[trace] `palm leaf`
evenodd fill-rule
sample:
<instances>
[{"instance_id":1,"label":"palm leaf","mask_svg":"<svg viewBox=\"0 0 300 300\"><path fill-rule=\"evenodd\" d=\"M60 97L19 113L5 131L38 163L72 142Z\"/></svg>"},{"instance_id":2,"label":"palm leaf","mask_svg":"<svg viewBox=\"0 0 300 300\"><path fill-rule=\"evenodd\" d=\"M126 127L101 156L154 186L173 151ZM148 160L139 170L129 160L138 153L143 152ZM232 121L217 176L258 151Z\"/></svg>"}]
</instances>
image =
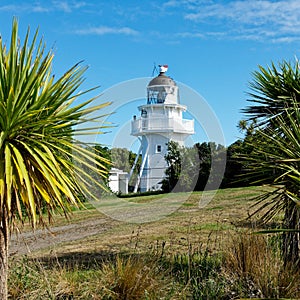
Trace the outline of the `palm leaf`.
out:
<instances>
[{"instance_id":1,"label":"palm leaf","mask_svg":"<svg viewBox=\"0 0 300 300\"><path fill-rule=\"evenodd\" d=\"M52 72L53 52L46 53L46 48L42 39L38 42L38 31L36 31L30 43L29 28L26 33L23 45L18 40L18 22L14 18L12 32L9 46L4 45L0 38L0 206L0 214L7 209L11 218L18 217L24 220L24 211L22 207L26 208L26 214L34 225L38 218L42 219L42 208L46 207L50 216L51 210L57 208L65 214L81 202L81 196L90 194L91 190L89 186L93 185L100 189L105 187L90 174L96 174L103 177L107 176L106 166L109 162L103 158L89 145L84 145L75 139L76 135L92 134L90 132L99 132L101 125L100 121L104 116L98 112L111 103L103 103L92 106L98 96L75 104L78 98L96 89L77 92L84 80L83 75L87 68L77 64L69 69L56 81ZM84 129L78 127L86 122L93 122L95 126L88 126ZM84 170L79 167L84 165Z\"/></svg>"}]
</instances>

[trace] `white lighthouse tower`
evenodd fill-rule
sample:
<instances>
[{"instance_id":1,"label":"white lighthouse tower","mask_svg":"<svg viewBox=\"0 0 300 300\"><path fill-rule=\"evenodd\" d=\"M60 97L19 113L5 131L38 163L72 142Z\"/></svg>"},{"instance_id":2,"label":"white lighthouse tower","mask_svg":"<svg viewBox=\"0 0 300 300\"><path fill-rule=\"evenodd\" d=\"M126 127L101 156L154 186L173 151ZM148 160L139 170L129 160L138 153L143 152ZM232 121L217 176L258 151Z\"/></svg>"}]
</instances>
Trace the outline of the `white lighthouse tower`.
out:
<instances>
[{"instance_id":1,"label":"white lighthouse tower","mask_svg":"<svg viewBox=\"0 0 300 300\"><path fill-rule=\"evenodd\" d=\"M141 145L138 155L142 152L142 162L139 174L134 191L136 192L139 187L142 192L153 190L159 190L161 187L161 183L165 175L167 164L164 157L167 153L167 143L172 140L183 146L185 138L194 133L194 120L183 119L183 112L186 111L186 106L180 104L180 100L178 87L173 79L165 75L168 65L162 65L158 76L152 79L147 86L147 104L138 107L140 114L140 118L134 117L131 126L131 135L139 137Z\"/></svg>"}]
</instances>

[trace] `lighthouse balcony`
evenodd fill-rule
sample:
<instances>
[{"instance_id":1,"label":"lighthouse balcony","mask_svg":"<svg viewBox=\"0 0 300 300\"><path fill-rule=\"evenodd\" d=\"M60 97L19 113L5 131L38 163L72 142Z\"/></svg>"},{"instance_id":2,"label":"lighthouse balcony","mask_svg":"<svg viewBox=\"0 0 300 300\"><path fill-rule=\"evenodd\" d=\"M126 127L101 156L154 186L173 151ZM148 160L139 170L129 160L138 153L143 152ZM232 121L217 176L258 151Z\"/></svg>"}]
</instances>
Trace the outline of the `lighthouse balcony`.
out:
<instances>
[{"instance_id":1,"label":"lighthouse balcony","mask_svg":"<svg viewBox=\"0 0 300 300\"><path fill-rule=\"evenodd\" d=\"M131 135L138 136L149 133L165 133L169 132L186 134L191 135L189 134L194 134L194 120L181 119L175 118L156 117L154 118L144 118L142 117L138 119L134 119L131 123Z\"/></svg>"}]
</instances>

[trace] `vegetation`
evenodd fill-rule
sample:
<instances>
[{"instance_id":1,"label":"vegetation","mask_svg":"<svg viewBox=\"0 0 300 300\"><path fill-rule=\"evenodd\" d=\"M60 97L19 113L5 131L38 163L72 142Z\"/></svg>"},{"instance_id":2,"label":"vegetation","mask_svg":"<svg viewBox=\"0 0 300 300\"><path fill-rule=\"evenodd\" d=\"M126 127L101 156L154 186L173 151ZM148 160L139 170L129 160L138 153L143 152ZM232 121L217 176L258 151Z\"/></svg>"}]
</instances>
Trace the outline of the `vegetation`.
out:
<instances>
[{"instance_id":1,"label":"vegetation","mask_svg":"<svg viewBox=\"0 0 300 300\"><path fill-rule=\"evenodd\" d=\"M278 228L281 218L267 227L257 227L256 218L246 221L248 210L255 202L255 198L270 188L249 187L219 190L213 200L204 208L198 210L198 201L203 192L169 194L164 196L169 198L189 196L186 202L173 214L159 221L136 225L110 220L95 209L75 211L72 221L81 224L85 220L90 221L94 219L102 218L107 229L87 238L57 244L48 248L30 253L26 256L13 256L10 263L9 291L11 299L137 299L201 299L279 298L299 299L299 269L292 266L284 266L280 249L282 241L275 235L254 234L260 229ZM162 195L155 195L129 199L127 201L157 201ZM57 224L64 225L68 222L61 216L57 216ZM68 235L75 233L68 229ZM141 281L141 285L134 284Z\"/></svg>"},{"instance_id":2,"label":"vegetation","mask_svg":"<svg viewBox=\"0 0 300 300\"><path fill-rule=\"evenodd\" d=\"M300 295L299 281L300 277L299 269L294 267L286 267L281 259L278 239L264 235L255 235L245 232L237 232L229 238L226 248L215 249L214 243L210 242L204 247L195 248L187 247L185 252L169 253L160 248L155 251L143 253L124 253L108 256L104 253L100 260L94 260L91 252L91 261L86 265L82 259L78 261L73 259L61 261L58 257L54 260L26 258L14 261L10 271L9 284L9 291L10 299L123 299L212 299L266 298L271 299L299 299ZM137 247L134 251L140 251Z\"/></svg>"},{"instance_id":3,"label":"vegetation","mask_svg":"<svg viewBox=\"0 0 300 300\"><path fill-rule=\"evenodd\" d=\"M111 163L110 167L113 167L121 170L130 174L132 168L136 159L137 159L135 167L133 171L132 170L132 175L129 182L129 190L133 191L135 183L136 183L137 176L140 169L141 161L141 155L137 158L137 154L125 148L115 148L109 149L106 147L102 147L98 145L97 148L101 150L109 160Z\"/></svg>"},{"instance_id":4,"label":"vegetation","mask_svg":"<svg viewBox=\"0 0 300 300\"><path fill-rule=\"evenodd\" d=\"M262 216L262 222L268 222L283 211L285 215L281 230L283 239L282 248L285 264L293 263L300 264L300 210L299 206L300 192L300 148L299 144L300 134L300 116L299 111L300 91L299 87L300 81L299 61L294 64L284 61L277 67L273 64L267 68L259 67L259 71L253 73L254 78L250 85L251 91L249 101L254 103L243 110L249 120L242 120L239 124L240 129L246 133L244 139L237 141L227 148L227 163L221 188L233 186L245 186L253 184L269 184L278 186L275 191L268 192L258 199L260 205L255 213L265 210ZM194 149L181 148L172 141L168 146L168 153L166 157L168 165L163 186L165 191L179 191L213 189L220 176L218 164L222 163L223 154L226 150L222 146L209 143L195 144ZM212 162L213 156L217 162L217 172Z\"/></svg>"},{"instance_id":5,"label":"vegetation","mask_svg":"<svg viewBox=\"0 0 300 300\"><path fill-rule=\"evenodd\" d=\"M240 122L239 127L246 132L245 138L234 143L227 148L212 142L198 144L186 149L171 141L168 145L166 177L163 182L164 192L174 191L178 194L152 195L127 198L123 200L138 203L165 200L166 205L182 198L186 200L179 209L166 219L132 229L132 224L118 224L112 220L105 233L77 243L66 252L63 245L48 254L36 253L25 258L15 258L8 270L8 249L10 233L13 226L22 226L27 220L31 228L44 223L58 213L65 216L80 205L82 199L87 196L95 197L107 182L107 175L111 166L129 172L135 160L139 170L140 158L126 149L109 149L100 145L84 144L75 138L77 134L88 134L93 127L83 132L77 125L102 117L90 115L109 103L87 108L93 99L77 105L75 99L90 91L76 93L82 82L85 69L76 65L55 81L51 73L52 52L46 53L43 41L37 42L38 31L30 44L28 29L23 46L18 40L18 23L14 18L10 46L3 45L0 38L0 299L38 299L229 299L262 297L267 298L300 298L299 280L300 250L300 158L300 106L300 74L298 61L293 65L285 60L278 67L259 68L250 84L252 105L243 110L249 118ZM213 190L217 187L247 186L253 184L269 184L262 192L256 188L220 190L213 203L200 204L207 192L182 193L186 191ZM102 248L96 260L94 256L99 241L107 243L105 252ZM85 248L76 261L72 255L79 244ZM269 233L282 232L282 239ZM83 253L91 257L87 262L83 258ZM104 218L100 213L93 212L93 216ZM228 163L224 171L225 155ZM261 231L269 235L257 234Z\"/></svg>"},{"instance_id":6,"label":"vegetation","mask_svg":"<svg viewBox=\"0 0 300 300\"><path fill-rule=\"evenodd\" d=\"M284 212L284 220L282 226L282 233L283 241L282 248L285 264L300 264L300 209L299 205L300 195L300 147L299 143L300 135L300 94L299 90L300 78L299 65L297 60L293 66L290 62L283 61L277 68L274 64L269 68L260 67L260 71L254 73L254 79L250 86L252 90L250 101L255 104L246 108L244 112L249 115L249 119L255 121L254 126L254 131L251 136L247 141L248 147L252 148L250 154L246 152L245 161L248 166L248 170L247 177L259 184L272 184L277 186L276 190L263 195L260 199L261 206L258 210L268 208L263 217L263 221L267 222L282 211Z\"/></svg>"},{"instance_id":7,"label":"vegetation","mask_svg":"<svg viewBox=\"0 0 300 300\"><path fill-rule=\"evenodd\" d=\"M51 73L51 67L53 56L52 52L45 53L45 46L42 40L37 42L38 31L30 44L29 39L29 28L22 46L18 38L18 24L16 18L13 21L10 45L5 46L0 38L0 299L7 299L7 281L9 232L11 227L18 220L24 221L26 217L34 228L37 221L43 222L45 210L50 219L53 211L58 208L65 216L74 206L78 206L82 194L89 193L88 181L91 177L90 173L97 169L98 174L105 174L106 170L103 163L107 161L88 146L82 147L81 143L75 139L75 134L87 134L76 127L90 119L98 120L91 114L109 103L91 107L86 107L94 100L92 99L76 106L74 102L78 96L82 96L85 92L75 93L82 83L85 69L76 65L55 81ZM102 189L96 180L92 183ZM79 163L85 165L84 169L78 167Z\"/></svg>"},{"instance_id":8,"label":"vegetation","mask_svg":"<svg viewBox=\"0 0 300 300\"><path fill-rule=\"evenodd\" d=\"M166 172L166 176L163 182L162 190L166 192L193 191L213 190L220 187L223 188L237 186L245 186L249 185L248 180L238 180L238 176L242 173L243 166L235 157L243 148L243 144L241 141L232 145L227 149L222 145L211 142L196 143L193 147L184 147L173 141L168 143L167 153L165 157L168 165ZM227 166L226 163L226 154L227 156Z\"/></svg>"}]
</instances>

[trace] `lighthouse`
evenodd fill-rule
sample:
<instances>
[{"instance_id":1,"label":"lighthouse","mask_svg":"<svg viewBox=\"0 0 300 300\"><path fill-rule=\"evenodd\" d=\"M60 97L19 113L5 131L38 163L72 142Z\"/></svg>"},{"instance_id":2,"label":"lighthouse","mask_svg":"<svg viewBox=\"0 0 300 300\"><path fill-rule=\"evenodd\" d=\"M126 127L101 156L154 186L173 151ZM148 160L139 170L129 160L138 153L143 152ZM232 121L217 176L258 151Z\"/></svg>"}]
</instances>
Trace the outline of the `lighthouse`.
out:
<instances>
[{"instance_id":1,"label":"lighthouse","mask_svg":"<svg viewBox=\"0 0 300 300\"><path fill-rule=\"evenodd\" d=\"M168 69L168 65L161 65L159 75L151 80L147 87L147 103L138 107L140 113L139 117L134 116L131 125L131 135L138 137L141 143L137 158L142 153L142 162L140 168L139 175L134 189L135 193L139 188L141 192L157 190L161 190L162 181L165 176L165 171L168 166L164 156L167 154L167 143L172 140L183 146L186 138L194 133L194 120L183 119L183 113L188 108L180 103L179 90L177 85L174 80L165 74Z\"/></svg>"}]
</instances>

